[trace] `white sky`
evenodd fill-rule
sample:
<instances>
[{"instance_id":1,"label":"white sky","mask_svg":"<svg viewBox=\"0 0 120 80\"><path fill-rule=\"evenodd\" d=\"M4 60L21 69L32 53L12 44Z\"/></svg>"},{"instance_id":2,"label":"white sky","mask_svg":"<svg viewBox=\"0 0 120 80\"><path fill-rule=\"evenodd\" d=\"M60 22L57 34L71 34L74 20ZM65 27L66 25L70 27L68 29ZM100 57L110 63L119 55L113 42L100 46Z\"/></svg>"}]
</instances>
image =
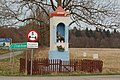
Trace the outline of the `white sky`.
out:
<instances>
[{"instance_id":1,"label":"white sky","mask_svg":"<svg viewBox=\"0 0 120 80\"><path fill-rule=\"evenodd\" d=\"M118 4L119 9L120 7L120 0L95 0L99 3L103 3L102 4L106 5L107 1L108 2L114 1L117 6ZM89 27L91 27L86 24L82 23L80 24L82 24L82 28L80 29L84 29L88 26ZM30 15L29 11L27 14L28 16L20 16L21 19L29 16ZM14 4L14 8L13 7L12 5L11 8L12 9L16 9L17 9L19 5L17 6L18 5L15 6ZM21 22L17 25L20 26L25 24ZM21 0L10 0L12 1L19 1ZM24 8L23 12L23 14L25 10L26 12L26 8ZM77 25L72 25L71 29L72 28ZM93 30L94 28L95 30L95 28L91 26ZM7 0L9 1L11 1L9 0ZM55 2L56 4L56 1Z\"/></svg>"},{"instance_id":2,"label":"white sky","mask_svg":"<svg viewBox=\"0 0 120 80\"><path fill-rule=\"evenodd\" d=\"M116 11L118 9L120 13L120 0L96 0L98 2L98 4L103 4L103 5L107 5L108 2L112 2L115 3L116 5L113 5L113 6L116 6ZM85 23L81 22L81 27L77 27L78 30L80 28L82 30L82 29L86 29L87 26L89 29L95 30L97 28L93 26L91 26ZM74 28L76 26L74 23L71 27L71 29ZM118 6L116 6L117 4ZM120 31L120 29L118 29ZM118 8L119 8L119 9ZM112 31L112 30L111 31Z\"/></svg>"}]
</instances>

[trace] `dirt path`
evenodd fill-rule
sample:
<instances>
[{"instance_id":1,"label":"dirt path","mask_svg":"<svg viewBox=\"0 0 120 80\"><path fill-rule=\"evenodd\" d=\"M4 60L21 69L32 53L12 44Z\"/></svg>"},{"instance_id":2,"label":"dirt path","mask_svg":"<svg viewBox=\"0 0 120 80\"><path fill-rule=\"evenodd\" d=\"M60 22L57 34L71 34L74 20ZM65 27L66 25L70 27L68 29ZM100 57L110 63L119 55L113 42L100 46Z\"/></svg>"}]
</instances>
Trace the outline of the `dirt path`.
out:
<instances>
[{"instance_id":1,"label":"dirt path","mask_svg":"<svg viewBox=\"0 0 120 80\"><path fill-rule=\"evenodd\" d=\"M4 59L16 56L22 54L23 51L19 51L15 52L11 52L6 54L0 55L0 60L3 59Z\"/></svg>"},{"instance_id":2,"label":"dirt path","mask_svg":"<svg viewBox=\"0 0 120 80\"><path fill-rule=\"evenodd\" d=\"M31 76L27 77L17 77L19 76L15 77L1 76L0 75L0 80L120 80L120 75L113 75L109 76L62 76L48 77L29 77Z\"/></svg>"}]
</instances>

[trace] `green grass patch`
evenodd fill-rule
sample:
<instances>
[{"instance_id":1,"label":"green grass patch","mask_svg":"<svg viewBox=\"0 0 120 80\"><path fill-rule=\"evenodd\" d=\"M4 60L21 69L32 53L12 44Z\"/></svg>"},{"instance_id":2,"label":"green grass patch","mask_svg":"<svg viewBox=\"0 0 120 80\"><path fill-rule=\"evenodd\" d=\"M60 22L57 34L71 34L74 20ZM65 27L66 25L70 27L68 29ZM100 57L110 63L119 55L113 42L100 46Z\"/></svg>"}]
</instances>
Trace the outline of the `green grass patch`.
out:
<instances>
[{"instance_id":1,"label":"green grass patch","mask_svg":"<svg viewBox=\"0 0 120 80\"><path fill-rule=\"evenodd\" d=\"M13 76L17 75L21 75L19 74L20 64L20 57L22 56L19 55L15 57L12 57L10 62L10 58L4 59L0 60L0 75L5 76L10 76L15 75Z\"/></svg>"}]
</instances>

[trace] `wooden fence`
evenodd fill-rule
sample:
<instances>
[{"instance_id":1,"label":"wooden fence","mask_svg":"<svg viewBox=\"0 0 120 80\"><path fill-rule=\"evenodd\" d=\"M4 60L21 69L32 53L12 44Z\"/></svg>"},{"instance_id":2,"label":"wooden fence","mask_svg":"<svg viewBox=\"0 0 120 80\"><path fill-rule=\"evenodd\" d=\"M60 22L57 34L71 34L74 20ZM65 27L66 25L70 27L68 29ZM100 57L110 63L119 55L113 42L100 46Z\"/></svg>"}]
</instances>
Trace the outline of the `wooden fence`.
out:
<instances>
[{"instance_id":1,"label":"wooden fence","mask_svg":"<svg viewBox=\"0 0 120 80\"><path fill-rule=\"evenodd\" d=\"M40 75L44 74L57 73L66 73L79 72L84 71L82 72L87 72L91 73L96 72L102 72L103 61L99 60L85 60L87 59L83 60L80 60L72 59L69 61L64 61L58 60L54 59L56 60L41 59L33 59L32 62L32 67L33 65L32 70L32 74L42 74ZM20 71L21 73L25 73L26 68L25 59L21 58L20 61ZM31 64L31 59L27 59L27 74L30 74Z\"/></svg>"}]
</instances>

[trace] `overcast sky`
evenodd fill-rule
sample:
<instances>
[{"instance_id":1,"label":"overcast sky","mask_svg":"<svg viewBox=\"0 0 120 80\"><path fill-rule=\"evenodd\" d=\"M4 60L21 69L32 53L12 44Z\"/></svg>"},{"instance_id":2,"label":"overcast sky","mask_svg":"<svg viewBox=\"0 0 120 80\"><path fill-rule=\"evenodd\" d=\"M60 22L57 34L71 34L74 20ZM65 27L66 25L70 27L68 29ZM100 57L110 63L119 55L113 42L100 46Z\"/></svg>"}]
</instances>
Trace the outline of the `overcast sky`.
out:
<instances>
[{"instance_id":1,"label":"overcast sky","mask_svg":"<svg viewBox=\"0 0 120 80\"><path fill-rule=\"evenodd\" d=\"M113 2L117 5L114 6L118 5L119 6L116 6L120 8L120 0L96 0L96 4L97 3L101 4L100 3L103 5L106 5L106 3ZM82 26L81 29L85 29L85 26L88 27L86 26L91 27L86 24L82 23L81 22ZM14 5L10 7L12 8L11 9L17 9L19 5L15 5L17 6ZM20 16L21 19L29 16L30 14L28 11L27 16ZM20 26L25 24L21 22L17 25ZM23 15L26 10L26 8L24 8L23 13ZM75 26L77 25L72 25L72 28ZM93 26L92 29L95 29ZM13 1L17 1L19 0L15 0ZM55 0L54 0L56 4L57 4ZM11 1L9 0L7 0L9 1ZM14 0L11 0L12 1ZM50 1L51 0L49 0L49 1ZM80 0L78 0L78 1L79 1ZM13 8L13 7L14 7L15 8ZM117 9L117 8L116 7L116 9ZM84 27L83 28L83 26L84 26Z\"/></svg>"}]
</instances>

